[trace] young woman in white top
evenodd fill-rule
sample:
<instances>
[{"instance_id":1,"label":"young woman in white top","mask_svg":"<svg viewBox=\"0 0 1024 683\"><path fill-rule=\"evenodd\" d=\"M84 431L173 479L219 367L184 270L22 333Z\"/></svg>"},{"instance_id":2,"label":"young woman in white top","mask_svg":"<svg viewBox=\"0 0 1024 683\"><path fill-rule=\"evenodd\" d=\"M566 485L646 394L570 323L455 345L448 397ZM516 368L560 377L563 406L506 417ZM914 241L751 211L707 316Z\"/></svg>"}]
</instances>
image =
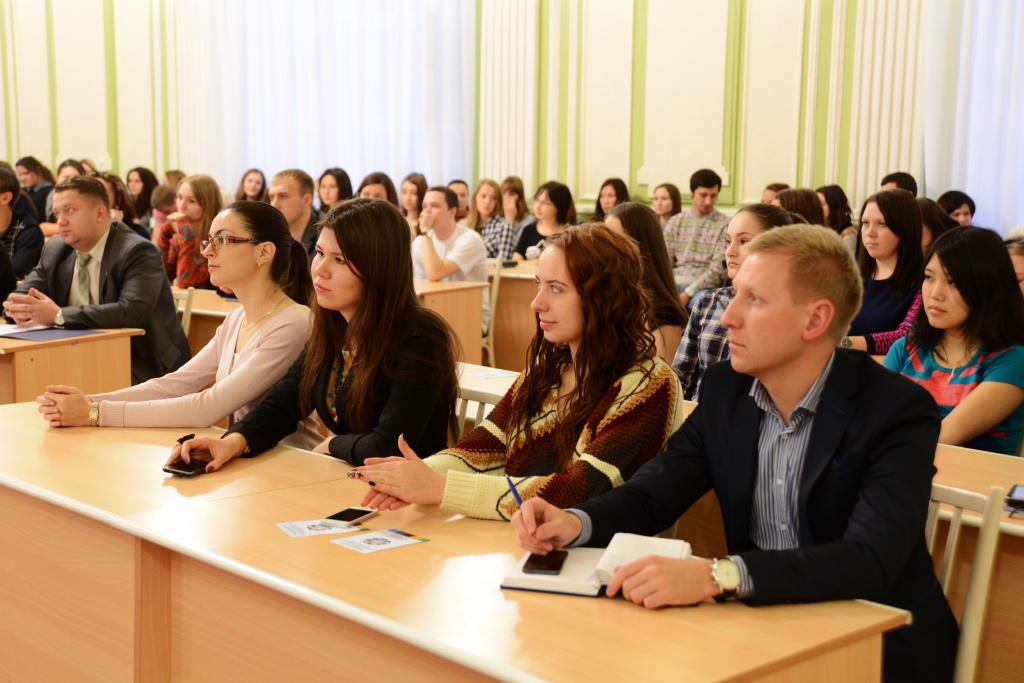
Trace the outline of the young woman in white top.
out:
<instances>
[{"instance_id":1,"label":"young woman in white top","mask_svg":"<svg viewBox=\"0 0 1024 683\"><path fill-rule=\"evenodd\" d=\"M229 314L212 339L195 357L175 372L123 390L88 396L75 387L51 385L37 400L39 410L51 426L184 427L206 426L227 417L232 424L258 403L298 357L308 337L312 281L303 245L292 240L284 216L269 204L244 200L231 205L214 219L209 238L202 243L202 252L208 259L212 284L232 289L242 305ZM307 418L293 444L309 447L319 442L313 421Z\"/></svg>"}]
</instances>

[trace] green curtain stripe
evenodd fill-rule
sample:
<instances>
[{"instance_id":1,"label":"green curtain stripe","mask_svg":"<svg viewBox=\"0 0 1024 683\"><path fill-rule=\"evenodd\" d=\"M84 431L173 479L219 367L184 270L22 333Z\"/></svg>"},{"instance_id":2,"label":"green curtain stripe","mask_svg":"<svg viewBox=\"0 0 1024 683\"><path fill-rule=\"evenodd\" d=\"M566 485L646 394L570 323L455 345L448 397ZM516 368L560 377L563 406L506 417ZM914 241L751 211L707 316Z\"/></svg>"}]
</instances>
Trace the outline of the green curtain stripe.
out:
<instances>
[{"instance_id":1,"label":"green curtain stripe","mask_svg":"<svg viewBox=\"0 0 1024 683\"><path fill-rule=\"evenodd\" d=\"M856 22L858 6L858 0L850 0L847 5L845 41L844 69L842 86L843 90L841 110L839 166L837 183L845 188L848 180L848 168L850 132L852 121L852 98L856 32Z\"/></svg>"},{"instance_id":2,"label":"green curtain stripe","mask_svg":"<svg viewBox=\"0 0 1024 683\"><path fill-rule=\"evenodd\" d=\"M549 106L548 101L549 94L548 81L548 76L550 64L549 50L550 22L548 14L551 6L550 0L540 0L538 7L538 51L536 79L538 97L535 158L534 178L536 184L546 182L545 178L548 159L548 133L547 122ZM525 188L526 193L530 193L534 188Z\"/></svg>"},{"instance_id":3,"label":"green curtain stripe","mask_svg":"<svg viewBox=\"0 0 1024 683\"><path fill-rule=\"evenodd\" d=\"M799 104L799 118L797 142L797 164L796 177L791 180L795 186L801 186L804 172L804 157L807 141L807 116L806 106L808 87L808 71L810 66L809 53L811 30L811 5L813 0L805 0L804 5L802 39Z\"/></svg>"},{"instance_id":4,"label":"green curtain stripe","mask_svg":"<svg viewBox=\"0 0 1024 683\"><path fill-rule=\"evenodd\" d=\"M120 174L120 168L118 112L116 61L116 35L114 15L114 0L105 0L103 5L106 84L107 124L107 134L108 154L111 160L111 171Z\"/></svg>"},{"instance_id":5,"label":"green curtain stripe","mask_svg":"<svg viewBox=\"0 0 1024 683\"><path fill-rule=\"evenodd\" d=\"M52 166L54 160L60 150L59 145L57 105L56 62L53 11L52 0L46 0L45 4L46 26L46 41L48 66L49 94L51 133L51 152L48 166Z\"/></svg>"},{"instance_id":6,"label":"green curtain stripe","mask_svg":"<svg viewBox=\"0 0 1024 683\"><path fill-rule=\"evenodd\" d=\"M155 168L154 171L159 179L163 172L171 168L170 163L170 146L169 95L168 58L168 33L166 0L160 0L159 7L161 46L160 83L162 96L163 124L162 136L163 156L163 168Z\"/></svg>"},{"instance_id":7,"label":"green curtain stripe","mask_svg":"<svg viewBox=\"0 0 1024 683\"><path fill-rule=\"evenodd\" d=\"M746 4L745 0L730 0L728 9L725 72L724 113L722 163L729 173L729 183L720 191L719 202L722 206L735 206L738 199L737 185L740 177L739 154L739 114L742 104L742 82L743 44Z\"/></svg>"}]
</instances>

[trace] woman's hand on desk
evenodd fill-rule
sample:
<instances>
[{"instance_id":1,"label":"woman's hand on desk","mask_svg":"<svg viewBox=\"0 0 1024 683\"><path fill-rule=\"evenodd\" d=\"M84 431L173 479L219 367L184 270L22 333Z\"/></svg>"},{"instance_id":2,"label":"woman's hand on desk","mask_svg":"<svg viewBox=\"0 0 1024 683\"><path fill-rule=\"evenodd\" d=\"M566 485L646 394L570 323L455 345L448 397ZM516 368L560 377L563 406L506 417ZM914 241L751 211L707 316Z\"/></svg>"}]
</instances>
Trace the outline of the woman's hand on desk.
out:
<instances>
[{"instance_id":1,"label":"woman's hand on desk","mask_svg":"<svg viewBox=\"0 0 1024 683\"><path fill-rule=\"evenodd\" d=\"M241 434L233 433L222 439L218 439L207 437L196 437L175 445L166 463L170 465L179 460L189 462L193 456L209 462L207 472L216 471L228 462L242 454L246 446L245 438Z\"/></svg>"},{"instance_id":2,"label":"woman's hand on desk","mask_svg":"<svg viewBox=\"0 0 1024 683\"><path fill-rule=\"evenodd\" d=\"M60 385L48 385L44 394L36 398L38 410L49 423L51 427L65 427L86 426L90 424L88 415L91 407L91 402L85 394L76 388Z\"/></svg>"},{"instance_id":3,"label":"woman's hand on desk","mask_svg":"<svg viewBox=\"0 0 1024 683\"><path fill-rule=\"evenodd\" d=\"M399 448L404 457L368 458L363 466L355 468L349 473L349 477L357 478L369 484L371 489L363 499L363 504L372 507L375 501L380 505L387 503L389 507L383 507L378 509L397 509L395 503L439 504L442 500L446 481L446 476L433 470L421 460L406 442L403 435L398 438ZM380 498L378 493L397 500L394 501Z\"/></svg>"}]
</instances>

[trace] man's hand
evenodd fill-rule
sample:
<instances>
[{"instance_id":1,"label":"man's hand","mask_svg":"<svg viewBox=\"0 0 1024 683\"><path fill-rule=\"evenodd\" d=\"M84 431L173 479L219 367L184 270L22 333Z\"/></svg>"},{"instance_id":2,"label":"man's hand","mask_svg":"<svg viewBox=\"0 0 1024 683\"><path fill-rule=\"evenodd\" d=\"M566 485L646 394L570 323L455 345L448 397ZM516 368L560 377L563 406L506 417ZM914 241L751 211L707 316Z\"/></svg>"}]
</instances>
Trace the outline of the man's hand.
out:
<instances>
[{"instance_id":1,"label":"man's hand","mask_svg":"<svg viewBox=\"0 0 1024 683\"><path fill-rule=\"evenodd\" d=\"M617 568L606 590L607 595L611 597L621 592L625 599L651 609L676 605L691 605L713 597L721 591L711 579L711 560L693 558L681 560L655 556L646 556Z\"/></svg>"},{"instance_id":2,"label":"man's hand","mask_svg":"<svg viewBox=\"0 0 1024 683\"><path fill-rule=\"evenodd\" d=\"M60 311L60 307L47 296L35 288L31 288L27 294L12 293L4 304L5 314L11 318L20 326L26 327L39 325L44 326L53 326L56 314Z\"/></svg>"},{"instance_id":3,"label":"man's hand","mask_svg":"<svg viewBox=\"0 0 1024 683\"><path fill-rule=\"evenodd\" d=\"M582 521L574 514L565 511L537 497L524 501L521 509L514 514L511 521L517 540L521 547L532 553L544 555L551 551L568 545L577 539L582 531Z\"/></svg>"}]
</instances>

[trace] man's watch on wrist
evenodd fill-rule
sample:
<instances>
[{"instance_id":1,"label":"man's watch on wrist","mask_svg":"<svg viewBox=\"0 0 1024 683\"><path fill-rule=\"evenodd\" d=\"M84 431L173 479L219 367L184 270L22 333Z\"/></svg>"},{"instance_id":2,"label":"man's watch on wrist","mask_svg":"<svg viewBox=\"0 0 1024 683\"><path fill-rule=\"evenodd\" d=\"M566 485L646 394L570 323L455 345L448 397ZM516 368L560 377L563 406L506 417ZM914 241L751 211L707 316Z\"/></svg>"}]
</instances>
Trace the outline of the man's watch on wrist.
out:
<instances>
[{"instance_id":1,"label":"man's watch on wrist","mask_svg":"<svg viewBox=\"0 0 1024 683\"><path fill-rule=\"evenodd\" d=\"M848 336L844 336L841 340L839 344L840 348L847 349L852 348L853 344L852 339Z\"/></svg>"},{"instance_id":2,"label":"man's watch on wrist","mask_svg":"<svg viewBox=\"0 0 1024 683\"><path fill-rule=\"evenodd\" d=\"M93 402L90 407L89 414L88 412L89 423L91 427L97 427L99 419L99 402Z\"/></svg>"},{"instance_id":3,"label":"man's watch on wrist","mask_svg":"<svg viewBox=\"0 0 1024 683\"><path fill-rule=\"evenodd\" d=\"M431 228L424 233L428 238L433 239L434 235L434 230L435 229Z\"/></svg>"},{"instance_id":4,"label":"man's watch on wrist","mask_svg":"<svg viewBox=\"0 0 1024 683\"><path fill-rule=\"evenodd\" d=\"M54 326L58 328L63 328L65 324L64 316L61 309L58 310L54 317Z\"/></svg>"},{"instance_id":5,"label":"man's watch on wrist","mask_svg":"<svg viewBox=\"0 0 1024 683\"><path fill-rule=\"evenodd\" d=\"M736 596L740 581L740 574L735 562L727 558L715 558L712 563L710 572L712 581L719 589L720 593L716 596L714 596L716 601L723 602Z\"/></svg>"}]
</instances>

